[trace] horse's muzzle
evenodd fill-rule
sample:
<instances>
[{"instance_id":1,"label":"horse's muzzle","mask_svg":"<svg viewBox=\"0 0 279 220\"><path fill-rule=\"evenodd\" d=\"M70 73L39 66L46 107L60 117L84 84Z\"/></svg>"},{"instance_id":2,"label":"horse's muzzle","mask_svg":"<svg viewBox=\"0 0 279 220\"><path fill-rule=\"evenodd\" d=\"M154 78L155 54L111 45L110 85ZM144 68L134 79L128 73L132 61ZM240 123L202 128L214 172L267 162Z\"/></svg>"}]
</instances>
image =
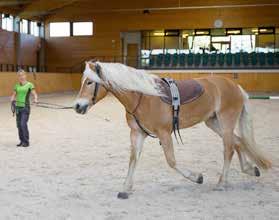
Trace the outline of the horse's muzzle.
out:
<instances>
[{"instance_id":1,"label":"horse's muzzle","mask_svg":"<svg viewBox=\"0 0 279 220\"><path fill-rule=\"evenodd\" d=\"M85 114L86 113L88 108L88 104L82 105L78 103L76 103L74 107L75 111L80 114Z\"/></svg>"}]
</instances>

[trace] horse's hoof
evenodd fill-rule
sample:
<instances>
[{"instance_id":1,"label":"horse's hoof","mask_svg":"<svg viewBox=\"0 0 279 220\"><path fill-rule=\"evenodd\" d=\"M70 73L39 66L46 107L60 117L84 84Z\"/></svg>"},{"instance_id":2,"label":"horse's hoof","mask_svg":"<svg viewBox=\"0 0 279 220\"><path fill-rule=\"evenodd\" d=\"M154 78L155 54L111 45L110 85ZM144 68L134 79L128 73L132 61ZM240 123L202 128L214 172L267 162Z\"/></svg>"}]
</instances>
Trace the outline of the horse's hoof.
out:
<instances>
[{"instance_id":1,"label":"horse's hoof","mask_svg":"<svg viewBox=\"0 0 279 220\"><path fill-rule=\"evenodd\" d=\"M118 199L128 199L129 197L129 196L127 192L119 192L117 196Z\"/></svg>"},{"instance_id":2,"label":"horse's hoof","mask_svg":"<svg viewBox=\"0 0 279 220\"><path fill-rule=\"evenodd\" d=\"M258 168L256 167L254 167L255 176L259 177L260 176L260 172Z\"/></svg>"},{"instance_id":3,"label":"horse's hoof","mask_svg":"<svg viewBox=\"0 0 279 220\"><path fill-rule=\"evenodd\" d=\"M201 184L203 183L203 175L201 174L199 174L198 178L196 183Z\"/></svg>"}]
</instances>

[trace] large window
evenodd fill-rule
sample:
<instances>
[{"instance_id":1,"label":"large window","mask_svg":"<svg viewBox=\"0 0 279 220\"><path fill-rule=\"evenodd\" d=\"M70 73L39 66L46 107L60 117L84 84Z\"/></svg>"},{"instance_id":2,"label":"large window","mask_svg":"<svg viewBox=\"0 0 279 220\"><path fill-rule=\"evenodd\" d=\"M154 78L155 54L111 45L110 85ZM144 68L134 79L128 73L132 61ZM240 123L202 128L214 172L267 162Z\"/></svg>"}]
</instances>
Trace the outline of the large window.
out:
<instances>
[{"instance_id":1,"label":"large window","mask_svg":"<svg viewBox=\"0 0 279 220\"><path fill-rule=\"evenodd\" d=\"M50 23L50 37L61 37L80 36L92 36L93 34L93 22L52 22L54 23Z\"/></svg>"},{"instance_id":2,"label":"large window","mask_svg":"<svg viewBox=\"0 0 279 220\"><path fill-rule=\"evenodd\" d=\"M89 36L93 35L93 22L74 22L73 25L73 36Z\"/></svg>"},{"instance_id":3,"label":"large window","mask_svg":"<svg viewBox=\"0 0 279 220\"><path fill-rule=\"evenodd\" d=\"M13 23L14 21L13 16L12 16L8 14L2 14L2 29L4 29L8 31L13 31Z\"/></svg>"},{"instance_id":4,"label":"large window","mask_svg":"<svg viewBox=\"0 0 279 220\"><path fill-rule=\"evenodd\" d=\"M270 27L262 28L239 28L217 29L207 29L185 30L165 30L143 31L142 34L142 53L145 57L149 54L157 55L156 54L190 53L233 53L246 52L250 53L255 52L263 52L265 53L279 51L279 28Z\"/></svg>"},{"instance_id":5,"label":"large window","mask_svg":"<svg viewBox=\"0 0 279 220\"><path fill-rule=\"evenodd\" d=\"M31 34L38 37L39 35L40 29L37 22L35 22L31 21L30 24L30 34Z\"/></svg>"},{"instance_id":6,"label":"large window","mask_svg":"<svg viewBox=\"0 0 279 220\"><path fill-rule=\"evenodd\" d=\"M54 23L50 23L50 37L66 37L70 36L70 22L56 22Z\"/></svg>"},{"instance_id":7,"label":"large window","mask_svg":"<svg viewBox=\"0 0 279 220\"><path fill-rule=\"evenodd\" d=\"M20 33L28 34L28 20L22 19L20 22Z\"/></svg>"}]
</instances>

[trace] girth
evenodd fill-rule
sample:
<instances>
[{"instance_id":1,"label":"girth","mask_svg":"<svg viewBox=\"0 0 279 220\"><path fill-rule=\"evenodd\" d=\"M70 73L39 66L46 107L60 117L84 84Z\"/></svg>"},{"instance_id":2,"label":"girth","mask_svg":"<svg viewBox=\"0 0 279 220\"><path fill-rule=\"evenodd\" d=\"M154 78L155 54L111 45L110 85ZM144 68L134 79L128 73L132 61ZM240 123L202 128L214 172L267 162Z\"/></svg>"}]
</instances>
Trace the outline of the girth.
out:
<instances>
[{"instance_id":1,"label":"girth","mask_svg":"<svg viewBox=\"0 0 279 220\"><path fill-rule=\"evenodd\" d=\"M180 94L176 83L173 79L169 78L162 78L162 79L169 87L170 94L171 99L172 111L173 117L172 124L172 128L176 139L178 143L178 141L176 133L176 130L179 136L181 143L183 143L180 133L179 128L179 113L181 102L180 98Z\"/></svg>"}]
</instances>

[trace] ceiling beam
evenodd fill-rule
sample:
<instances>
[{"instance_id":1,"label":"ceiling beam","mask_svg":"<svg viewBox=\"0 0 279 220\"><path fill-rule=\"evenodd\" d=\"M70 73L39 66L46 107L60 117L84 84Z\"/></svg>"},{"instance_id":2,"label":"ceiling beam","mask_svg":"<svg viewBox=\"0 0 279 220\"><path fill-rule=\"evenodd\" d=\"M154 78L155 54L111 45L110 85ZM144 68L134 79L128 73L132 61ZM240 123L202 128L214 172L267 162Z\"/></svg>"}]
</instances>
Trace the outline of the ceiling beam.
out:
<instances>
[{"instance_id":1,"label":"ceiling beam","mask_svg":"<svg viewBox=\"0 0 279 220\"><path fill-rule=\"evenodd\" d=\"M0 7L6 7L17 6L29 4L33 2L32 0L8 0L10 1L4 0L0 0Z\"/></svg>"},{"instance_id":2,"label":"ceiling beam","mask_svg":"<svg viewBox=\"0 0 279 220\"><path fill-rule=\"evenodd\" d=\"M18 16L22 18L29 19L36 17L40 17L45 16L49 14L51 14L55 11L61 9L74 3L78 1L79 0L37 0L30 4L25 7L18 15Z\"/></svg>"}]
</instances>

